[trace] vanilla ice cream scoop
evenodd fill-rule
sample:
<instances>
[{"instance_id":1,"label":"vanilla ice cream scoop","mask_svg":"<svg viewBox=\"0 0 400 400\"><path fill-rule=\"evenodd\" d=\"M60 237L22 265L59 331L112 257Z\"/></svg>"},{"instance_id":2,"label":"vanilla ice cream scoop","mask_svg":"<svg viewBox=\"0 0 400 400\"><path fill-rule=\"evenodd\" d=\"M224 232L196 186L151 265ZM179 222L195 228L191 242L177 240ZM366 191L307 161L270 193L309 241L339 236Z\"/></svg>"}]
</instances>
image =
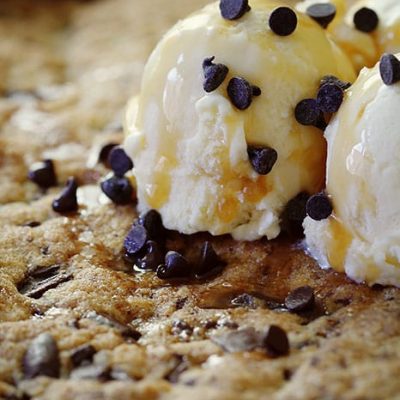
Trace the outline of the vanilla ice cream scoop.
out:
<instances>
[{"instance_id":1,"label":"vanilla ice cream scoop","mask_svg":"<svg viewBox=\"0 0 400 400\"><path fill-rule=\"evenodd\" d=\"M344 102L339 111L326 129L326 137L328 142L327 185L326 191L330 197L334 212L329 218L317 221L307 217L304 223L307 243L310 251L319 261L322 266L331 267L338 271L345 271L348 276L358 282L366 282L371 285L376 283L400 286L400 91L400 62L393 57L387 55L382 58L381 63L372 69L363 69L356 83L347 91Z\"/></svg>"},{"instance_id":2,"label":"vanilla ice cream scoop","mask_svg":"<svg viewBox=\"0 0 400 400\"><path fill-rule=\"evenodd\" d=\"M156 209L160 212L166 227L187 234L208 230L212 235L231 234L237 239L254 240L263 236L273 239L280 233L280 216L287 203L301 192L316 193L323 183L326 147L322 132L313 126L303 126L296 121L294 114L295 106L303 99L315 97L321 78L326 75L335 75L345 81L354 81L354 73L350 61L309 17L295 14L291 9L276 9L283 4L264 0L250 2L251 9L246 8L246 2L224 2L239 6L224 10L232 21L222 17L219 3L212 4L180 22L165 35L152 54L145 69L140 96L130 102L126 115L126 151L134 160L139 210Z\"/></svg>"},{"instance_id":3,"label":"vanilla ice cream scoop","mask_svg":"<svg viewBox=\"0 0 400 400\"><path fill-rule=\"evenodd\" d=\"M374 66L382 54L386 52L395 53L400 51L400 2L397 0L360 0L356 1L336 0L306 0L298 3L296 7L299 11L306 12L307 8L316 3L331 3L335 5L337 9L337 14L333 23L329 25L328 30L330 34L352 61L356 69L359 70L365 66L370 67Z\"/></svg>"}]
</instances>

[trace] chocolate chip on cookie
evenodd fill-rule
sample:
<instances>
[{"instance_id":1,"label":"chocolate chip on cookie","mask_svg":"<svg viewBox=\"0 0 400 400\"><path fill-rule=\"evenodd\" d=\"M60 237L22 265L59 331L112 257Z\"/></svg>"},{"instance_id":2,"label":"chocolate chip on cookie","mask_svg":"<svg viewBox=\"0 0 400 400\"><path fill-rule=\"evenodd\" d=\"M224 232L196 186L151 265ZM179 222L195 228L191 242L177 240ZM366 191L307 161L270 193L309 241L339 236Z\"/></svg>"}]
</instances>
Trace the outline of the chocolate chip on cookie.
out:
<instances>
[{"instance_id":1,"label":"chocolate chip on cookie","mask_svg":"<svg viewBox=\"0 0 400 400\"><path fill-rule=\"evenodd\" d=\"M42 333L32 341L24 355L23 360L23 371L25 379L32 379L39 376L47 376L57 378L60 376L60 363L59 352L56 341L54 339L49 333Z\"/></svg>"},{"instance_id":2,"label":"chocolate chip on cookie","mask_svg":"<svg viewBox=\"0 0 400 400\"><path fill-rule=\"evenodd\" d=\"M289 293L285 300L285 305L288 310L293 312L297 312L309 310L314 306L315 301L314 290L309 286L304 286L296 289Z\"/></svg>"},{"instance_id":3,"label":"chocolate chip on cookie","mask_svg":"<svg viewBox=\"0 0 400 400\"><path fill-rule=\"evenodd\" d=\"M138 224L134 224L130 230L124 241L124 246L125 250L128 255L133 256L137 255L145 246L148 239L148 232L144 226Z\"/></svg>"},{"instance_id":4,"label":"chocolate chip on cookie","mask_svg":"<svg viewBox=\"0 0 400 400\"><path fill-rule=\"evenodd\" d=\"M85 344L75 349L70 356L70 359L74 367L76 367L80 366L85 363L91 363L93 359L93 357L96 353L96 349L91 345L89 344Z\"/></svg>"},{"instance_id":5,"label":"chocolate chip on cookie","mask_svg":"<svg viewBox=\"0 0 400 400\"><path fill-rule=\"evenodd\" d=\"M157 268L157 274L158 278L163 279L188 278L192 272L189 262L180 253L173 251L169 251L165 257L165 263L161 265Z\"/></svg>"},{"instance_id":6,"label":"chocolate chip on cookie","mask_svg":"<svg viewBox=\"0 0 400 400\"><path fill-rule=\"evenodd\" d=\"M53 160L47 159L41 162L33 164L28 174L28 178L33 182L43 189L47 189L53 186L57 186L57 179L56 175Z\"/></svg>"},{"instance_id":7,"label":"chocolate chip on cookie","mask_svg":"<svg viewBox=\"0 0 400 400\"><path fill-rule=\"evenodd\" d=\"M201 279L207 278L211 276L219 273L224 268L225 264L220 258L215 251L212 245L208 240L203 245L200 252L200 260L197 266L195 267L194 271L196 278Z\"/></svg>"},{"instance_id":8,"label":"chocolate chip on cookie","mask_svg":"<svg viewBox=\"0 0 400 400\"><path fill-rule=\"evenodd\" d=\"M67 182L65 188L62 192L59 197L54 200L52 204L52 207L55 212L62 213L74 212L78 210L77 194L77 190L78 186L74 177L70 177Z\"/></svg>"},{"instance_id":9,"label":"chocolate chip on cookie","mask_svg":"<svg viewBox=\"0 0 400 400\"><path fill-rule=\"evenodd\" d=\"M36 299L40 298L44 293L51 289L55 288L61 284L71 280L73 276L72 273L67 272L64 270L62 270L60 265L54 265L54 266L38 268L29 274L29 276L19 285L19 289L20 293L28 297Z\"/></svg>"},{"instance_id":10,"label":"chocolate chip on cookie","mask_svg":"<svg viewBox=\"0 0 400 400\"><path fill-rule=\"evenodd\" d=\"M288 355L290 347L288 338L286 332L280 327L275 325L271 325L268 330L263 339L263 344L269 354L273 356L279 356Z\"/></svg>"},{"instance_id":11,"label":"chocolate chip on cookie","mask_svg":"<svg viewBox=\"0 0 400 400\"><path fill-rule=\"evenodd\" d=\"M126 205L133 202L133 195L134 191L132 186L128 178L124 177L113 176L105 180L100 184L101 188L105 195L117 205Z\"/></svg>"}]
</instances>

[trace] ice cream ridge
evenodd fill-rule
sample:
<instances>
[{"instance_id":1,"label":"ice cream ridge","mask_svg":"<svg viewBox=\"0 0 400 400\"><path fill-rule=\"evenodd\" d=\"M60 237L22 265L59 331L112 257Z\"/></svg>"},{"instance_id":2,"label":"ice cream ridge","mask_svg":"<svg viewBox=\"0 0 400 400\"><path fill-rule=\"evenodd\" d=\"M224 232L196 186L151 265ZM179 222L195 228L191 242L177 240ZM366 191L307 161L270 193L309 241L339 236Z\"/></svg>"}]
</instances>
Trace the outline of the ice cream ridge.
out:
<instances>
[{"instance_id":1,"label":"ice cream ridge","mask_svg":"<svg viewBox=\"0 0 400 400\"><path fill-rule=\"evenodd\" d=\"M328 143L328 151L326 193L315 196L309 200L308 207L309 216L304 223L307 242L310 251L323 267L331 267L339 271L345 271L348 276L359 282L400 286L400 146L400 55L384 54L378 64L372 69L363 69L355 84L347 90L342 106L327 128L325 133Z\"/></svg>"},{"instance_id":2,"label":"ice cream ridge","mask_svg":"<svg viewBox=\"0 0 400 400\"><path fill-rule=\"evenodd\" d=\"M166 227L187 234L203 231L216 235L229 234L240 240L254 240L265 236L270 240L280 235L282 214L296 198L317 193L323 188L325 176L326 142L322 134L331 113L337 111L346 89L355 78L355 72L349 59L331 39L325 28L328 24L322 20L294 10L281 2L265 0L221 0L182 20L165 35L152 54L145 69L140 95L129 103L126 115L126 152L133 159L139 211L158 210Z\"/></svg>"}]
</instances>

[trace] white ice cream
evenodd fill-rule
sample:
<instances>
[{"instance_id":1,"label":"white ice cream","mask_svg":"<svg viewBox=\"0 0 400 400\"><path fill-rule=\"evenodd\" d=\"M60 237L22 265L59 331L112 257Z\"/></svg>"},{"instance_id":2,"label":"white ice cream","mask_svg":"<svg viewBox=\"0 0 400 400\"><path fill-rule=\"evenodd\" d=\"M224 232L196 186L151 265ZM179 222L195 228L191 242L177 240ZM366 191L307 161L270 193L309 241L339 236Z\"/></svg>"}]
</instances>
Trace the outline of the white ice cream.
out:
<instances>
[{"instance_id":1,"label":"white ice cream","mask_svg":"<svg viewBox=\"0 0 400 400\"><path fill-rule=\"evenodd\" d=\"M300 15L296 31L288 37L277 36L268 27L269 14L280 4L266 0L255 0L251 2L252 10L237 21L226 21L221 17L218 3L212 4L177 24L161 41L153 53L146 67L140 97L131 101L126 114L127 151L134 161L140 212L152 208L159 210L166 227L187 234L204 231L217 235L230 233L237 239L252 240L265 236L275 238L280 232L280 214L288 201L304 190L315 194L324 182L325 142L320 131L313 127L302 126L294 119L294 108L299 101L316 95L320 78L330 73L344 80L354 81L354 73L350 62L319 26L306 16ZM254 99L249 109L240 112L231 103L226 92L227 85L232 76L240 76L262 89L262 95ZM269 175L261 176L254 171L248 159L247 145L270 146L278 152L278 160ZM216 56L215 62L227 65L230 71L224 83L215 92L207 93L203 90L202 61L209 56Z\"/></svg>"},{"instance_id":2,"label":"white ice cream","mask_svg":"<svg viewBox=\"0 0 400 400\"><path fill-rule=\"evenodd\" d=\"M326 137L328 141L327 184L327 193L333 197L334 213L329 219L318 222L307 218L304 223L308 245L311 252L323 266L330 266L339 271L345 271L348 276L358 282L366 282L371 285L376 283L400 287L400 104L400 83L390 86L383 85L377 65L374 69L363 69L357 81L348 91L343 105L326 130Z\"/></svg>"}]
</instances>

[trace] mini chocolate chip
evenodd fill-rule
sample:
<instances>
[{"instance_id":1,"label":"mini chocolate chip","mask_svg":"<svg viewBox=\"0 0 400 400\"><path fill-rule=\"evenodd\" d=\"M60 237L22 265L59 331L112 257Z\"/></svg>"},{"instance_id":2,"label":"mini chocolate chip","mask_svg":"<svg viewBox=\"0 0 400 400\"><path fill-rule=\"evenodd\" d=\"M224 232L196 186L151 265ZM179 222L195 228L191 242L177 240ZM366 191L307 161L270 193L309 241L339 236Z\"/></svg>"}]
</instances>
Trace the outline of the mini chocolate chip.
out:
<instances>
[{"instance_id":1,"label":"mini chocolate chip","mask_svg":"<svg viewBox=\"0 0 400 400\"><path fill-rule=\"evenodd\" d=\"M260 334L252 327L247 328L242 328L238 330L224 333L212 336L211 340L226 351L229 352L235 352L252 351L261 346L262 343Z\"/></svg>"},{"instance_id":2,"label":"mini chocolate chip","mask_svg":"<svg viewBox=\"0 0 400 400\"><path fill-rule=\"evenodd\" d=\"M98 161L108 168L110 168L109 157L111 150L112 150L119 145L116 143L107 143L109 144L105 144L101 149L99 153Z\"/></svg>"},{"instance_id":3,"label":"mini chocolate chip","mask_svg":"<svg viewBox=\"0 0 400 400\"><path fill-rule=\"evenodd\" d=\"M228 67L222 64L214 64L213 61L216 57L206 58L203 62L203 70L205 79L203 85L204 90L208 93L213 91L217 89L221 85L225 79L229 71Z\"/></svg>"},{"instance_id":4,"label":"mini chocolate chip","mask_svg":"<svg viewBox=\"0 0 400 400\"><path fill-rule=\"evenodd\" d=\"M266 175L270 173L276 162L278 157L277 152L273 149L269 147L253 146L248 146L248 154L250 162L253 168L258 174L262 175Z\"/></svg>"},{"instance_id":5,"label":"mini chocolate chip","mask_svg":"<svg viewBox=\"0 0 400 400\"><path fill-rule=\"evenodd\" d=\"M72 279L73 275L70 273L64 271L62 272L59 265L49 266L51 267L39 268L38 270L34 271L19 285L19 289L20 293L28 297L36 299L40 298L44 293L51 289L55 288L61 284L66 282Z\"/></svg>"},{"instance_id":6,"label":"mini chocolate chip","mask_svg":"<svg viewBox=\"0 0 400 400\"><path fill-rule=\"evenodd\" d=\"M89 365L87 366L83 366L76 369L71 372L70 379L75 380L96 380L104 382L110 380L110 368L104 365Z\"/></svg>"},{"instance_id":7,"label":"mini chocolate chip","mask_svg":"<svg viewBox=\"0 0 400 400\"><path fill-rule=\"evenodd\" d=\"M316 126L319 120L321 115L321 111L318 106L316 99L304 99L298 103L295 109L295 117L298 123L302 125L309 126Z\"/></svg>"},{"instance_id":8,"label":"mini chocolate chip","mask_svg":"<svg viewBox=\"0 0 400 400\"><path fill-rule=\"evenodd\" d=\"M344 95L342 88L335 84L325 84L319 89L317 97L317 102L319 109L323 112L329 113L333 113L338 111L343 101Z\"/></svg>"},{"instance_id":9,"label":"mini chocolate chip","mask_svg":"<svg viewBox=\"0 0 400 400\"><path fill-rule=\"evenodd\" d=\"M221 14L224 19L231 20L236 20L240 18L247 12L251 9L248 3L248 0L220 0L220 8Z\"/></svg>"},{"instance_id":10,"label":"mini chocolate chip","mask_svg":"<svg viewBox=\"0 0 400 400\"><path fill-rule=\"evenodd\" d=\"M336 8L334 4L330 3L318 3L312 5L308 7L306 11L307 15L313 19L321 26L325 29L333 20L336 14Z\"/></svg>"},{"instance_id":11,"label":"mini chocolate chip","mask_svg":"<svg viewBox=\"0 0 400 400\"><path fill-rule=\"evenodd\" d=\"M332 214L333 210L332 204L328 196L324 193L320 193L313 196L307 201L306 210L308 216L314 220L319 221L326 219Z\"/></svg>"},{"instance_id":12,"label":"mini chocolate chip","mask_svg":"<svg viewBox=\"0 0 400 400\"><path fill-rule=\"evenodd\" d=\"M33 182L37 184L40 188L46 189L57 185L57 179L56 175L53 161L49 159L44 160L44 161L34 164L28 174L28 178Z\"/></svg>"},{"instance_id":13,"label":"mini chocolate chip","mask_svg":"<svg viewBox=\"0 0 400 400\"><path fill-rule=\"evenodd\" d=\"M145 213L140 215L138 221L139 224L145 227L148 233L149 238L156 241L161 241L165 240L166 231L163 225L162 218L160 214L155 210L150 210Z\"/></svg>"},{"instance_id":14,"label":"mini chocolate chip","mask_svg":"<svg viewBox=\"0 0 400 400\"><path fill-rule=\"evenodd\" d=\"M60 196L53 201L52 207L55 212L61 213L74 212L78 210L77 194L77 190L78 186L75 178L71 177L67 181L65 189L61 192Z\"/></svg>"},{"instance_id":15,"label":"mini chocolate chip","mask_svg":"<svg viewBox=\"0 0 400 400\"><path fill-rule=\"evenodd\" d=\"M201 279L210 277L210 276L218 273L221 271L225 264L219 257L215 251L211 243L207 241L203 244L200 253L200 260L194 271L197 279Z\"/></svg>"},{"instance_id":16,"label":"mini chocolate chip","mask_svg":"<svg viewBox=\"0 0 400 400\"><path fill-rule=\"evenodd\" d=\"M302 233L302 224L306 216L306 204L310 196L306 192L301 192L287 203L281 215L281 226L283 230L296 233Z\"/></svg>"},{"instance_id":17,"label":"mini chocolate chip","mask_svg":"<svg viewBox=\"0 0 400 400\"><path fill-rule=\"evenodd\" d=\"M119 147L114 147L110 152L109 156L108 161L115 175L120 178L124 176L127 172L133 168L133 163L130 157L126 153L123 148Z\"/></svg>"},{"instance_id":18,"label":"mini chocolate chip","mask_svg":"<svg viewBox=\"0 0 400 400\"><path fill-rule=\"evenodd\" d=\"M39 227L41 224L41 222L37 221L31 221L29 222L28 222L22 225L23 226L33 228Z\"/></svg>"},{"instance_id":19,"label":"mini chocolate chip","mask_svg":"<svg viewBox=\"0 0 400 400\"><path fill-rule=\"evenodd\" d=\"M286 332L280 327L275 325L271 325L268 330L264 337L263 341L263 345L270 354L274 356L281 356L289 354L289 341Z\"/></svg>"},{"instance_id":20,"label":"mini chocolate chip","mask_svg":"<svg viewBox=\"0 0 400 400\"><path fill-rule=\"evenodd\" d=\"M190 276L192 272L188 261L180 254L174 251L169 251L165 257L165 264L161 265L157 268L157 274L158 278L163 279L167 279L182 278Z\"/></svg>"},{"instance_id":21,"label":"mini chocolate chip","mask_svg":"<svg viewBox=\"0 0 400 400\"><path fill-rule=\"evenodd\" d=\"M353 18L354 24L357 30L367 33L369 33L373 31L377 28L379 21L378 15L375 11L371 9L366 7L362 7L355 13Z\"/></svg>"},{"instance_id":22,"label":"mini chocolate chip","mask_svg":"<svg viewBox=\"0 0 400 400\"><path fill-rule=\"evenodd\" d=\"M304 286L296 289L289 293L285 300L285 305L288 310L294 312L304 311L310 309L314 306L315 298L313 289L309 286Z\"/></svg>"},{"instance_id":23,"label":"mini chocolate chip","mask_svg":"<svg viewBox=\"0 0 400 400\"><path fill-rule=\"evenodd\" d=\"M143 225L134 224L128 233L124 241L124 247L128 255L133 256L139 253L144 247L148 239L148 234L146 229Z\"/></svg>"},{"instance_id":24,"label":"mini chocolate chip","mask_svg":"<svg viewBox=\"0 0 400 400\"><path fill-rule=\"evenodd\" d=\"M328 84L335 84L340 87L343 91L351 87L351 83L350 82L346 82L341 80L335 76L331 75L327 75L323 77L322 76L320 83L320 88L325 85Z\"/></svg>"},{"instance_id":25,"label":"mini chocolate chip","mask_svg":"<svg viewBox=\"0 0 400 400\"><path fill-rule=\"evenodd\" d=\"M261 88L257 86L252 85L252 95L256 97L260 96L262 93Z\"/></svg>"},{"instance_id":26,"label":"mini chocolate chip","mask_svg":"<svg viewBox=\"0 0 400 400\"><path fill-rule=\"evenodd\" d=\"M106 180L101 183L101 188L104 193L108 197L116 204L121 205L125 205L130 203L134 200L132 199L133 193L133 188L128 178L114 176Z\"/></svg>"},{"instance_id":27,"label":"mini chocolate chip","mask_svg":"<svg viewBox=\"0 0 400 400\"><path fill-rule=\"evenodd\" d=\"M392 54L384 54L380 60L379 68L381 77L385 85L392 85L400 81L400 61Z\"/></svg>"},{"instance_id":28,"label":"mini chocolate chip","mask_svg":"<svg viewBox=\"0 0 400 400\"><path fill-rule=\"evenodd\" d=\"M297 26L297 16L295 12L291 8L287 7L277 7L271 14L269 20L269 25L271 30L276 34L280 36L287 36L293 33Z\"/></svg>"},{"instance_id":29,"label":"mini chocolate chip","mask_svg":"<svg viewBox=\"0 0 400 400\"><path fill-rule=\"evenodd\" d=\"M144 250L146 254L142 257L137 260L136 265L139 269L146 270L151 270L156 271L157 267L163 263L164 255L160 245L153 241L148 241L145 246Z\"/></svg>"},{"instance_id":30,"label":"mini chocolate chip","mask_svg":"<svg viewBox=\"0 0 400 400\"><path fill-rule=\"evenodd\" d=\"M240 110L245 110L251 106L253 95L253 88L248 81L243 78L239 77L233 77L229 82L227 90L229 98L234 106Z\"/></svg>"},{"instance_id":31,"label":"mini chocolate chip","mask_svg":"<svg viewBox=\"0 0 400 400\"><path fill-rule=\"evenodd\" d=\"M93 357L96 353L96 349L91 345L90 344L86 344L77 348L71 353L70 358L73 365L75 367L81 366L84 363L91 363L93 359Z\"/></svg>"},{"instance_id":32,"label":"mini chocolate chip","mask_svg":"<svg viewBox=\"0 0 400 400\"><path fill-rule=\"evenodd\" d=\"M32 341L23 357L23 371L25 379L32 379L38 376L47 376L57 378L60 376L60 363L59 352L57 344L52 336L47 333L42 333Z\"/></svg>"},{"instance_id":33,"label":"mini chocolate chip","mask_svg":"<svg viewBox=\"0 0 400 400\"><path fill-rule=\"evenodd\" d=\"M121 336L129 343L136 342L142 337L142 334L140 332L133 328L129 326L121 326L120 329Z\"/></svg>"}]
</instances>

